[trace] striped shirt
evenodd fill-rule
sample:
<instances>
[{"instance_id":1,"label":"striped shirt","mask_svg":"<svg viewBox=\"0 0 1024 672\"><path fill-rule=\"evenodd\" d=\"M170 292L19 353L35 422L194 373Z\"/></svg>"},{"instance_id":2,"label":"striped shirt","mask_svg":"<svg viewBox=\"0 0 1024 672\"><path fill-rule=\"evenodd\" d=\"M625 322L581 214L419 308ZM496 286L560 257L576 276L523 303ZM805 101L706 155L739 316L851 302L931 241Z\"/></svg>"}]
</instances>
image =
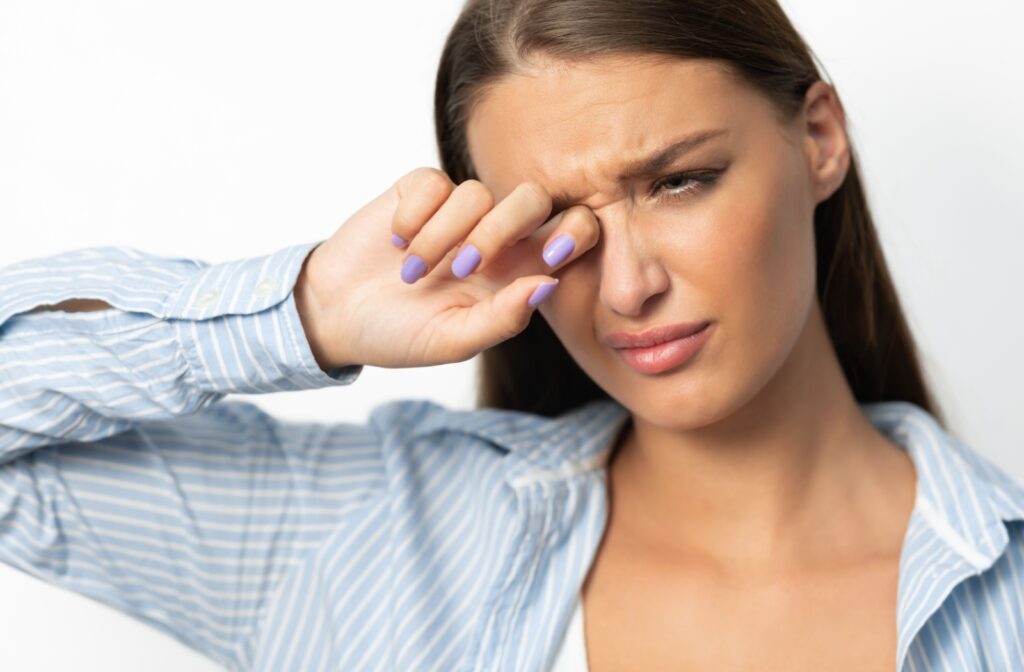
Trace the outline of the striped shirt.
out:
<instances>
[{"instance_id":1,"label":"striped shirt","mask_svg":"<svg viewBox=\"0 0 1024 672\"><path fill-rule=\"evenodd\" d=\"M0 562L110 605L168 633L231 670L542 670L551 667L606 524L608 508L605 464L629 412L613 400L593 401L554 419L495 408L454 410L426 400L405 399L376 405L365 423L287 422L228 395L353 385L361 373L359 364L325 372L317 366L304 336L291 289L312 242L255 258L212 264L190 259L158 257L126 247L88 248L0 268ZM899 561L896 670L1024 670L1024 486L945 430L924 410L905 401L862 403L863 412L880 431L909 451L918 471L917 495ZM73 297L102 299L114 307L94 313L26 312Z\"/></svg>"}]
</instances>

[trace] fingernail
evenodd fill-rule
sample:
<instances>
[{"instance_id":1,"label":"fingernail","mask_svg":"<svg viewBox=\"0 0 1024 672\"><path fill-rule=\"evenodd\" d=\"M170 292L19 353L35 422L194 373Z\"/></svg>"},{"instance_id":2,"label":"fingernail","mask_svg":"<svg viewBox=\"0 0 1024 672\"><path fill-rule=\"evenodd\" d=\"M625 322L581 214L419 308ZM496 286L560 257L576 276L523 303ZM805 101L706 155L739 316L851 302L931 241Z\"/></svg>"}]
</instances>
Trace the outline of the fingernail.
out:
<instances>
[{"instance_id":1,"label":"fingernail","mask_svg":"<svg viewBox=\"0 0 1024 672\"><path fill-rule=\"evenodd\" d=\"M566 259L574 250L575 244L572 238L568 235L562 234L549 244L544 250L542 255L545 261L549 266L554 267Z\"/></svg>"},{"instance_id":2,"label":"fingernail","mask_svg":"<svg viewBox=\"0 0 1024 672\"><path fill-rule=\"evenodd\" d=\"M470 274L477 266L481 260L481 255L477 248L471 244L467 244L459 253L452 264L452 271L455 276L459 278L464 278Z\"/></svg>"},{"instance_id":3,"label":"fingernail","mask_svg":"<svg viewBox=\"0 0 1024 672\"><path fill-rule=\"evenodd\" d=\"M391 240L394 246L400 248L404 247L408 243L405 239L398 235L393 233L391 237Z\"/></svg>"},{"instance_id":4,"label":"fingernail","mask_svg":"<svg viewBox=\"0 0 1024 672\"><path fill-rule=\"evenodd\" d=\"M529 305L535 307L551 295L559 282L557 279L553 282L545 283L538 286L531 295L528 301Z\"/></svg>"},{"instance_id":5,"label":"fingernail","mask_svg":"<svg viewBox=\"0 0 1024 672\"><path fill-rule=\"evenodd\" d=\"M412 255L406 259L401 271L401 277L404 282L411 284L420 278L424 274L427 269L427 264L423 259L416 255Z\"/></svg>"}]
</instances>

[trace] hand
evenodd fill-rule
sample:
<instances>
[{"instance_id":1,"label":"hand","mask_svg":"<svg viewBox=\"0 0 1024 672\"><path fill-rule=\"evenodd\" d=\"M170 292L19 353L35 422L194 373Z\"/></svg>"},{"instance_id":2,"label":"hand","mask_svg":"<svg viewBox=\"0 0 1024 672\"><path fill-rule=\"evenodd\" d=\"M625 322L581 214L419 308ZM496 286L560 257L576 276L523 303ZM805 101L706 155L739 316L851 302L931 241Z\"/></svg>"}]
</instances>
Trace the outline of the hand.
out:
<instances>
[{"instance_id":1,"label":"hand","mask_svg":"<svg viewBox=\"0 0 1024 672\"><path fill-rule=\"evenodd\" d=\"M393 368L426 366L463 361L525 330L535 307L528 302L539 286L558 283L551 273L565 267L598 243L599 225L591 209L578 204L549 219L552 197L536 182L522 182L497 205L490 190L480 181L470 179L456 186L442 170L419 167L400 178L394 185L354 214L334 234L311 252L296 283L296 300L306 335L318 363L325 371L351 363ZM471 245L479 252L480 262L464 279L453 274L453 262L460 251ZM568 256L549 267L542 253L547 244L565 235L575 244ZM401 236L402 248L392 242L392 235ZM469 271L468 265L460 262L455 270ZM563 240L554 251L571 247Z\"/></svg>"}]
</instances>

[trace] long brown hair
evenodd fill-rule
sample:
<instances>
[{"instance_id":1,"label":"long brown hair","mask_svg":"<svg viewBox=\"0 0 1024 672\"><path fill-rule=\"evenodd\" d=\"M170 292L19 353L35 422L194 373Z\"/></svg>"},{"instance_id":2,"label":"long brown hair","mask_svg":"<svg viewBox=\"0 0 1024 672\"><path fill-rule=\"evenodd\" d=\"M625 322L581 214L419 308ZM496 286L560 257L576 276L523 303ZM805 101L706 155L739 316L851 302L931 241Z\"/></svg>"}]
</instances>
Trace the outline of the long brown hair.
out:
<instances>
[{"instance_id":1,"label":"long brown hair","mask_svg":"<svg viewBox=\"0 0 1024 672\"><path fill-rule=\"evenodd\" d=\"M442 169L457 183L477 178L467 149L466 124L474 104L486 88L517 69L529 56L542 55L570 62L614 54L645 54L684 58L719 59L768 96L785 116L800 112L807 89L821 78L812 52L775 0L467 0L449 35L440 58L435 90L435 125ZM815 209L817 293L836 354L857 401L907 400L923 408L945 424L924 378L915 343L883 255L851 145L851 162L843 185ZM555 416L591 400L611 398L572 359L538 311L523 332L483 352L477 404Z\"/></svg>"}]
</instances>

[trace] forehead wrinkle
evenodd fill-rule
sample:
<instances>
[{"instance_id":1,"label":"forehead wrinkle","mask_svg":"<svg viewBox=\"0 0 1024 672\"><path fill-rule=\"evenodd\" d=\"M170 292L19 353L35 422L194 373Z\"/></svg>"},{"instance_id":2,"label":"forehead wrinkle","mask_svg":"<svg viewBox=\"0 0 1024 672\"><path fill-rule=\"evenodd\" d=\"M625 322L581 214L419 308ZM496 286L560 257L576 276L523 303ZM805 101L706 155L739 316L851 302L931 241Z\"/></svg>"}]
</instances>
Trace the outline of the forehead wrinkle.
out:
<instances>
[{"instance_id":1,"label":"forehead wrinkle","mask_svg":"<svg viewBox=\"0 0 1024 672\"><path fill-rule=\"evenodd\" d=\"M618 173L617 179L620 184L634 180L653 177L665 170L673 163L686 154L714 139L728 135L728 130L720 128L702 130L679 137L662 146L648 155L628 161ZM582 195L566 191L552 191L552 212L561 211L586 198Z\"/></svg>"},{"instance_id":2,"label":"forehead wrinkle","mask_svg":"<svg viewBox=\"0 0 1024 672\"><path fill-rule=\"evenodd\" d=\"M487 182L494 181L495 194L513 186L513 180L533 180L548 189L554 209L563 209L605 189L618 192L617 179L622 180L665 167L646 160L643 167L636 158L624 166L618 157L631 158L651 148L650 135L661 123L651 124L652 119L669 119L681 110L674 95L666 90L666 83L688 83L694 80L692 63L679 63L674 58L664 64L656 63L656 71L610 68L579 68L560 75L549 70L527 77L509 77L476 109L468 126L479 130L466 133L475 159L482 150L493 148L495 174L480 169L493 166L476 164L477 176ZM698 77L691 88L697 89L692 98L717 100L716 90L705 91L719 80L705 81L706 77ZM686 67L681 82L673 75L663 74L661 65ZM622 80L623 87L608 84L610 73L615 84ZM717 78L722 76L715 67L708 73ZM478 148L475 141L488 141L496 141Z\"/></svg>"}]
</instances>

